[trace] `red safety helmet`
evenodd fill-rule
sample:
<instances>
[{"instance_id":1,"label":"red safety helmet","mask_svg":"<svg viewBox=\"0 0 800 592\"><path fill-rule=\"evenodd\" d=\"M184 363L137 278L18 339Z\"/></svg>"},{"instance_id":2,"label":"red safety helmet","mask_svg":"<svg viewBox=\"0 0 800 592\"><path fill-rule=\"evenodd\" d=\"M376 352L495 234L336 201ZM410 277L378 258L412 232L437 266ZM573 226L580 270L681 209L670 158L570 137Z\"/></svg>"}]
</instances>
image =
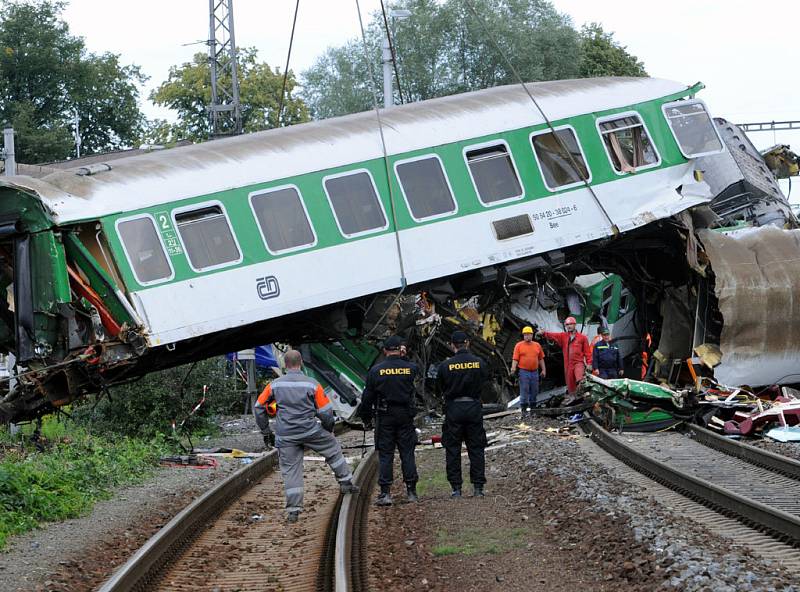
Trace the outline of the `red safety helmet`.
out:
<instances>
[{"instance_id":1,"label":"red safety helmet","mask_svg":"<svg viewBox=\"0 0 800 592\"><path fill-rule=\"evenodd\" d=\"M575 318L571 316L570 316L565 319L564 324L577 324L577 322Z\"/></svg>"}]
</instances>

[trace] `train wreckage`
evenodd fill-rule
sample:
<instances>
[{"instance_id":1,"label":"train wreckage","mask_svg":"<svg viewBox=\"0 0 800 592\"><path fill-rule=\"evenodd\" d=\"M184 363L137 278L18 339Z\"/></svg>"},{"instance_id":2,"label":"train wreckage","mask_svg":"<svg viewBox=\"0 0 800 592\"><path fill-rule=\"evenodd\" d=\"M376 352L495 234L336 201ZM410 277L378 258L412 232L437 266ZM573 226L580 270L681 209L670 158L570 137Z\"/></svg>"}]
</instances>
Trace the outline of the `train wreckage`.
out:
<instances>
[{"instance_id":1,"label":"train wreckage","mask_svg":"<svg viewBox=\"0 0 800 592\"><path fill-rule=\"evenodd\" d=\"M20 421L46 414L80 397L152 371L267 342L305 344L309 368L343 401L343 414L356 403L366 370L378 354L375 344L392 332L407 335L411 352L426 369L447 355L448 336L457 327L470 333L475 351L491 362L495 388L485 402L508 402L510 353L522 324L557 331L567 313L577 317L585 330L609 325L625 356L627 375L698 392L702 384L763 386L798 382L800 249L798 223L764 159L735 125L712 117L695 95L703 88L655 79L600 78L526 84L538 105L519 84L402 106L381 115L366 113L62 170L20 167L27 175L0 178L0 258L7 297L0 307L0 348L13 359L11 378L2 385L0 420ZM424 382L419 388L424 406L435 407L436 398ZM555 363L548 381L563 384Z\"/></svg>"}]
</instances>

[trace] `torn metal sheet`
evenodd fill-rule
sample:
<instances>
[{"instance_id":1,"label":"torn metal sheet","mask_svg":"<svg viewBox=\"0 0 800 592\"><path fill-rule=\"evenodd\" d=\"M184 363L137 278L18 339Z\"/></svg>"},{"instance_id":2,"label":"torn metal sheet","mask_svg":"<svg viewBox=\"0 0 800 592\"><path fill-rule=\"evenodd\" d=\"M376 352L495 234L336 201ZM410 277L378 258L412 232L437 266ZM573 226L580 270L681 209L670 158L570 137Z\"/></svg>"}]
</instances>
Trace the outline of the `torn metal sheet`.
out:
<instances>
[{"instance_id":1,"label":"torn metal sheet","mask_svg":"<svg viewBox=\"0 0 800 592\"><path fill-rule=\"evenodd\" d=\"M715 278L715 292L723 319L720 347L723 355L721 364L714 369L717 381L733 385L766 385L798 382L800 376L797 362L800 357L800 230L785 230L769 226L745 229L725 234L703 229L698 234L711 263Z\"/></svg>"}]
</instances>

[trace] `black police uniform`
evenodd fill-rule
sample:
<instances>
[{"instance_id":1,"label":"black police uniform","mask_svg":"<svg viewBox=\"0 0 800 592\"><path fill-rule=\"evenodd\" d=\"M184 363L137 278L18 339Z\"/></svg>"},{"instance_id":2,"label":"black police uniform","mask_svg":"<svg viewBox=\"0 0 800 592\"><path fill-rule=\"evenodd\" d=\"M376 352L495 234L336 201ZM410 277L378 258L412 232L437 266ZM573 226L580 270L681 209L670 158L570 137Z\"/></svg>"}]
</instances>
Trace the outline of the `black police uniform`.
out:
<instances>
[{"instance_id":1,"label":"black police uniform","mask_svg":"<svg viewBox=\"0 0 800 592\"><path fill-rule=\"evenodd\" d=\"M368 374L359 413L365 423L371 422L374 406L377 412L375 436L379 459L379 476L378 481L382 492L388 492L393 479L393 463L395 446L399 449L403 478L408 488L414 490L418 477L414 455L417 437L413 421L415 413L415 390L414 381L419 374L418 366L398 355L392 355L373 367Z\"/></svg>"},{"instance_id":2,"label":"black police uniform","mask_svg":"<svg viewBox=\"0 0 800 592\"><path fill-rule=\"evenodd\" d=\"M618 377L623 368L620 351L617 346L612 343L604 341L599 341L594 345L592 357L593 370L598 370L600 377L606 379Z\"/></svg>"},{"instance_id":3,"label":"black police uniform","mask_svg":"<svg viewBox=\"0 0 800 592\"><path fill-rule=\"evenodd\" d=\"M454 490L460 490L462 485L461 464L461 443L466 442L470 465L470 480L474 487L481 489L486 482L484 450L487 444L487 439L483 424L481 393L489 376L487 364L481 357L472 354L464 347L453 356L440 364L437 375L437 384L445 402L445 419L442 431L442 443L446 453L446 468L448 481Z\"/></svg>"}]
</instances>

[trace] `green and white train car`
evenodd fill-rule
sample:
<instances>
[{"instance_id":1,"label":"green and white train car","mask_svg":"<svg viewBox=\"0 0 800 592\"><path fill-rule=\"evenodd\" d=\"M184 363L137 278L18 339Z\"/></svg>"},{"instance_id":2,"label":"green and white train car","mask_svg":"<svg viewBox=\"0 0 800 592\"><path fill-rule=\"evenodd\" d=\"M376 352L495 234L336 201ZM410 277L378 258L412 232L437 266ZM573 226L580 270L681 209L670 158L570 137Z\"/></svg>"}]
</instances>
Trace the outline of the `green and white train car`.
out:
<instances>
[{"instance_id":1,"label":"green and white train car","mask_svg":"<svg viewBox=\"0 0 800 592\"><path fill-rule=\"evenodd\" d=\"M249 345L277 340L318 340L361 330L374 296L468 276L472 288L496 279L504 268L551 252L625 233L712 199L692 159L725 150L703 103L693 96L703 87L650 78L599 78L528 84L548 123L521 85L501 87L401 106L381 113L368 112L64 170L42 177L0 177L0 250L6 287L13 284L13 294L0 314L0 348L15 355L21 377L0 403L5 417L30 417L93 389L155 369Z\"/></svg>"}]
</instances>

